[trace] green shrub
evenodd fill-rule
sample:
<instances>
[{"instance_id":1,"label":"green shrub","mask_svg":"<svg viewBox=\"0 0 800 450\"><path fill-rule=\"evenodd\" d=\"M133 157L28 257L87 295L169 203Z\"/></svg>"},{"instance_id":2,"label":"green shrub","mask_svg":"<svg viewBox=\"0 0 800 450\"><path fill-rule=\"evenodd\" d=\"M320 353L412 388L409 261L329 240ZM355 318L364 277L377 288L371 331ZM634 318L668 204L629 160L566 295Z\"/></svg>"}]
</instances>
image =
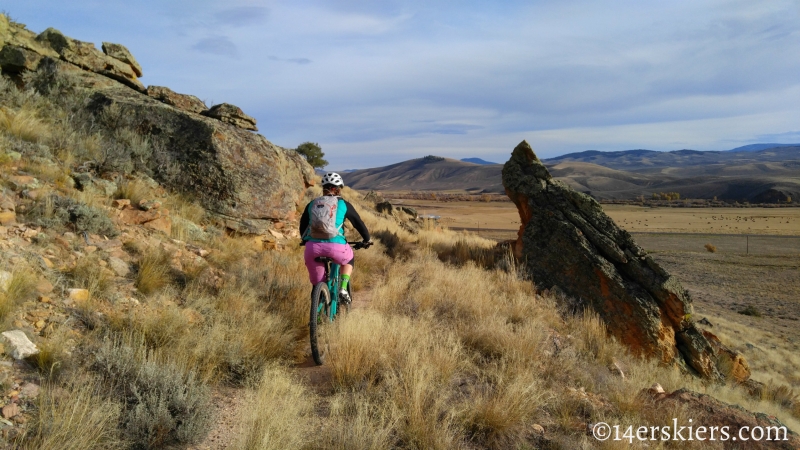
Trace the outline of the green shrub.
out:
<instances>
[{"instance_id":1,"label":"green shrub","mask_svg":"<svg viewBox=\"0 0 800 450\"><path fill-rule=\"evenodd\" d=\"M762 313L761 312L758 308L751 304L748 304L745 308L737 312L740 314L755 317L762 317Z\"/></svg>"},{"instance_id":2,"label":"green shrub","mask_svg":"<svg viewBox=\"0 0 800 450\"><path fill-rule=\"evenodd\" d=\"M208 387L196 379L194 374L174 363L162 361L153 353L148 351L143 339L130 337L125 339L106 340L96 352L93 367L111 387L113 393L121 399L124 405L121 420L124 436L131 442L133 447L145 449L159 448L178 443L194 443L203 438L208 431L211 420L210 407L210 393Z\"/></svg>"},{"instance_id":3,"label":"green shrub","mask_svg":"<svg viewBox=\"0 0 800 450\"><path fill-rule=\"evenodd\" d=\"M26 215L26 219L33 224L54 229L69 227L78 232L85 232L113 237L119 233L106 212L101 209L90 206L73 199L56 195L51 195L38 200Z\"/></svg>"}]
</instances>

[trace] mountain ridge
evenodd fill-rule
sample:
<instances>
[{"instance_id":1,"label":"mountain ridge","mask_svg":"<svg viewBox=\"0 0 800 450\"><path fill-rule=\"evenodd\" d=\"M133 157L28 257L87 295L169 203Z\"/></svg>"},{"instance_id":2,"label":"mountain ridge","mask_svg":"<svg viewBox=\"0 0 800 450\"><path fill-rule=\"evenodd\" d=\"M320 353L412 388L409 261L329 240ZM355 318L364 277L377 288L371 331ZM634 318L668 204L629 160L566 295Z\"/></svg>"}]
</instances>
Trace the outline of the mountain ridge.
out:
<instances>
[{"instance_id":1,"label":"mountain ridge","mask_svg":"<svg viewBox=\"0 0 800 450\"><path fill-rule=\"evenodd\" d=\"M552 175L576 190L592 195L599 199L631 199L663 192L677 192L684 198L715 198L756 203L785 201L791 198L800 198L800 147L780 147L754 151L731 152L684 150L661 152L642 149L619 152L590 151L542 160ZM383 167L358 170L348 174L346 182L355 189L399 191L410 190L458 191L472 193L505 193L501 180L502 165L480 165L448 158L432 158L428 157L409 160Z\"/></svg>"}]
</instances>

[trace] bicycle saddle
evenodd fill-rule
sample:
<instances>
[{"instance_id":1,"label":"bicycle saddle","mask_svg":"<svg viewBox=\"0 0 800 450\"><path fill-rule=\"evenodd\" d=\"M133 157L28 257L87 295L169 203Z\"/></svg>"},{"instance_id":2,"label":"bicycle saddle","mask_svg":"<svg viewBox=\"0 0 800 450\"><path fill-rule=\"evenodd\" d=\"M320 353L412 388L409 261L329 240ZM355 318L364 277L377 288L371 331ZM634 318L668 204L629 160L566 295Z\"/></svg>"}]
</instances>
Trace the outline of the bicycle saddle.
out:
<instances>
[{"instance_id":1,"label":"bicycle saddle","mask_svg":"<svg viewBox=\"0 0 800 450\"><path fill-rule=\"evenodd\" d=\"M315 260L317 262L324 263L333 261L332 258L328 257L320 256L321 257L316 257Z\"/></svg>"}]
</instances>

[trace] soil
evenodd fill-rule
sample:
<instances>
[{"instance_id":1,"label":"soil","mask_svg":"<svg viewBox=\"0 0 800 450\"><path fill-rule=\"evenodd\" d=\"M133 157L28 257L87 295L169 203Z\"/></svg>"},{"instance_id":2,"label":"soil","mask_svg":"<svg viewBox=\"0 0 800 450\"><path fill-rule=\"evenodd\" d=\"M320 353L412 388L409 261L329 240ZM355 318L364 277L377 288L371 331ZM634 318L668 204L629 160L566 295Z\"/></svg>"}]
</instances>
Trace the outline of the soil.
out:
<instances>
[{"instance_id":1,"label":"soil","mask_svg":"<svg viewBox=\"0 0 800 450\"><path fill-rule=\"evenodd\" d=\"M657 262L679 279L692 296L697 315L706 314L725 317L748 327L765 328L800 344L800 256L756 256L685 252L667 252L652 254ZM761 316L750 316L738 313L749 307Z\"/></svg>"},{"instance_id":2,"label":"soil","mask_svg":"<svg viewBox=\"0 0 800 450\"><path fill-rule=\"evenodd\" d=\"M236 439L241 414L247 401L247 389L222 386L214 391L212 402L214 408L215 422L212 429L203 441L195 445L186 447L186 450L220 450L230 448ZM305 358L293 367L299 379L303 380L308 388L316 393L325 397L333 393L332 375L330 369L325 365L317 366L311 355L310 344L306 342L304 350ZM355 293L351 309L367 308L371 302L372 294L371 290L362 290Z\"/></svg>"}]
</instances>

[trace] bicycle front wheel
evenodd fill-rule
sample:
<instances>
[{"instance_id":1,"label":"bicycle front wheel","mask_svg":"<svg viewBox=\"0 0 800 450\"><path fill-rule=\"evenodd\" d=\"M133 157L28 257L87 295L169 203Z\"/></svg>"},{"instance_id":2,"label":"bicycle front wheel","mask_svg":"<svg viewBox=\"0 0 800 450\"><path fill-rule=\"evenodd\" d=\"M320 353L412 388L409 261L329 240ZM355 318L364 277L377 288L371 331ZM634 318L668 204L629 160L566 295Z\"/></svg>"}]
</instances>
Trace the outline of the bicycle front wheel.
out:
<instances>
[{"instance_id":1,"label":"bicycle front wheel","mask_svg":"<svg viewBox=\"0 0 800 450\"><path fill-rule=\"evenodd\" d=\"M326 283L322 282L314 286L312 293L312 297L309 326L311 350L314 361L318 365L323 365L325 356L329 349L329 338L328 334L331 323L330 312L331 299L330 292Z\"/></svg>"}]
</instances>

